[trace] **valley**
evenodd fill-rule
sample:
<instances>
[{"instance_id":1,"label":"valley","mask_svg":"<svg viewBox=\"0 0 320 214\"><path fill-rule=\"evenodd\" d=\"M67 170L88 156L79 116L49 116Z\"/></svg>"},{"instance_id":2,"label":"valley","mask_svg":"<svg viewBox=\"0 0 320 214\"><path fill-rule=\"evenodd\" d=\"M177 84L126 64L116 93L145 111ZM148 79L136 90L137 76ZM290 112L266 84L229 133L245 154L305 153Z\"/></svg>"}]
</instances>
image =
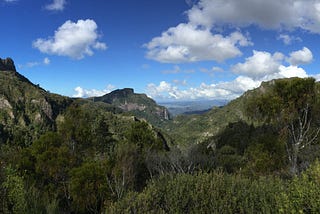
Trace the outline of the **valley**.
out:
<instances>
[{"instance_id":1,"label":"valley","mask_svg":"<svg viewBox=\"0 0 320 214\"><path fill-rule=\"evenodd\" d=\"M192 213L200 211L207 213L214 207L219 213L226 205L229 213L239 212L245 214L249 210L256 212L275 212L305 209L314 211L319 209L319 190L320 184L318 178L320 165L317 159L320 154L319 138L320 116L320 84L312 78L299 78L279 79L261 83L260 87L246 92L238 98L229 102L224 101L167 103L159 104L144 94L136 94L132 88L118 89L102 96L87 98L72 98L51 93L31 82L17 71L11 59L0 60L0 161L1 201L0 212L19 213L27 210L28 213L52 213L47 210L62 213L96 213L100 212L113 213ZM305 195L297 198L296 194L301 188ZM243 199L244 193L250 203L246 205ZM311 204L305 205L303 200L309 200ZM255 197L265 200L263 204ZM188 110L194 114L185 114Z\"/></svg>"}]
</instances>

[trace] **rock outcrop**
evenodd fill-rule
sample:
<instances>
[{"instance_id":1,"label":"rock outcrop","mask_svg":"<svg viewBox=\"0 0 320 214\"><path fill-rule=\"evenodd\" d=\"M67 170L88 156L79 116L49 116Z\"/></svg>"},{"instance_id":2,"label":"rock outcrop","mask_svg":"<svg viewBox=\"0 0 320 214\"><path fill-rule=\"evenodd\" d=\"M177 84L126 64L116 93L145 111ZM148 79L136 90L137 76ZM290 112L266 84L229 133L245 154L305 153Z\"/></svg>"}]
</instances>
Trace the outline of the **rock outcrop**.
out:
<instances>
[{"instance_id":1,"label":"rock outcrop","mask_svg":"<svg viewBox=\"0 0 320 214\"><path fill-rule=\"evenodd\" d=\"M11 58L1 59L0 57L0 71L16 71L15 64L14 66L14 62Z\"/></svg>"},{"instance_id":2,"label":"rock outcrop","mask_svg":"<svg viewBox=\"0 0 320 214\"><path fill-rule=\"evenodd\" d=\"M93 97L94 102L102 102L110 104L115 106L126 112L130 112L138 118L147 120L150 123L155 126L159 126L163 122L170 119L169 111L164 107L159 105L153 100L144 94L136 94L132 88L125 88L123 89L119 89L114 91L101 97Z\"/></svg>"},{"instance_id":3,"label":"rock outcrop","mask_svg":"<svg viewBox=\"0 0 320 214\"><path fill-rule=\"evenodd\" d=\"M118 100L125 98L127 98L132 95L134 94L134 90L131 88L126 88L122 89L119 89L115 90L110 93L96 99L94 100L99 101L101 100L106 103L113 104Z\"/></svg>"}]
</instances>

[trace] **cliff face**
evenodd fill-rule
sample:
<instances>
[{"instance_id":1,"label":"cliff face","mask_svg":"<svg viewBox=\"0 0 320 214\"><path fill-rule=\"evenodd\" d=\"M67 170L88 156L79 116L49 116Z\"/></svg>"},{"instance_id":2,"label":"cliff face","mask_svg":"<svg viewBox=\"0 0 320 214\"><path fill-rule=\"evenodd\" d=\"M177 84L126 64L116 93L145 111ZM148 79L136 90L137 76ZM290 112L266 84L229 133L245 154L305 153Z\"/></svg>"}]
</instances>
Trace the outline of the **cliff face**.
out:
<instances>
[{"instance_id":1,"label":"cliff face","mask_svg":"<svg viewBox=\"0 0 320 214\"><path fill-rule=\"evenodd\" d=\"M11 58L1 59L0 57L0 71L16 71L15 64L14 66L14 62Z\"/></svg>"},{"instance_id":2,"label":"cliff face","mask_svg":"<svg viewBox=\"0 0 320 214\"><path fill-rule=\"evenodd\" d=\"M144 94L139 94L135 93L133 89L129 88L125 88L123 89L119 89L112 92L101 97L95 97L94 100L96 102L102 102L110 104L115 106L123 110L123 111L132 113L135 116L146 120L152 124L158 126L161 122L171 119L168 110L164 107L158 105L155 101L148 97Z\"/></svg>"},{"instance_id":3,"label":"cliff face","mask_svg":"<svg viewBox=\"0 0 320 214\"><path fill-rule=\"evenodd\" d=\"M4 133L9 136L8 138L12 141L23 144L30 142L46 131L54 129L56 117L73 101L69 98L53 94L52 94L32 83L26 78L15 70L13 59L8 58L6 59L0 59L0 136Z\"/></svg>"}]
</instances>

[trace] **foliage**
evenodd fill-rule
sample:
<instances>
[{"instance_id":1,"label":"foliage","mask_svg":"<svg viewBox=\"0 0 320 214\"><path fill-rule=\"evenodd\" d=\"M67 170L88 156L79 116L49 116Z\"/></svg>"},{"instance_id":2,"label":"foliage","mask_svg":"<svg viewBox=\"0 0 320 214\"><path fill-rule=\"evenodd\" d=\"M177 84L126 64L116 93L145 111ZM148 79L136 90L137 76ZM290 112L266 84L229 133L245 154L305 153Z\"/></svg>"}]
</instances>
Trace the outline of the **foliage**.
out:
<instances>
[{"instance_id":1,"label":"foliage","mask_svg":"<svg viewBox=\"0 0 320 214\"><path fill-rule=\"evenodd\" d=\"M107 190L106 173L104 167L98 162L85 162L80 166L72 169L70 173L71 177L70 182L70 196L73 198L72 205L77 213L88 213L86 212L95 213L100 213L102 208L103 203L107 196Z\"/></svg>"},{"instance_id":2,"label":"foliage","mask_svg":"<svg viewBox=\"0 0 320 214\"><path fill-rule=\"evenodd\" d=\"M4 202L8 204L4 207L6 207L8 212L16 213L19 214L23 214L27 208L26 194L24 184L23 178L18 175L11 167L7 167L9 168L6 168L6 178L4 182L2 184L2 188L4 188L4 192L6 196L6 198ZM6 209L2 210L5 211Z\"/></svg>"},{"instance_id":3,"label":"foliage","mask_svg":"<svg viewBox=\"0 0 320 214\"><path fill-rule=\"evenodd\" d=\"M259 180L252 180L237 175L233 176L217 172L209 174L201 173L193 176L185 174L177 175L173 177L168 176L152 181L144 191L138 195L128 193L127 197L117 203L113 204L107 212L112 213L132 212L133 213L249 213L269 213L273 210L277 210L278 205L275 197L277 193L281 191L282 183L280 180L263 178Z\"/></svg>"},{"instance_id":4,"label":"foliage","mask_svg":"<svg viewBox=\"0 0 320 214\"><path fill-rule=\"evenodd\" d=\"M251 118L255 118L259 120L265 119L267 121L271 122L280 123L280 127L284 122L285 124L295 119L298 115L300 110L308 105L311 107L315 102L315 79L311 78L302 79L300 78L292 78L290 79L283 79L275 80L270 84L274 84L272 88L267 90L263 93L259 93L259 91L256 91L250 95L250 99L246 99L246 112Z\"/></svg>"},{"instance_id":5,"label":"foliage","mask_svg":"<svg viewBox=\"0 0 320 214\"><path fill-rule=\"evenodd\" d=\"M0 71L0 124L4 126L0 131L6 134L1 136L3 142L18 145L22 147L26 147L30 145L32 141L37 140L39 136L48 131L53 131L55 128L55 120L58 115L64 112L65 109L72 103L72 99L65 97L49 93L38 86L33 84L19 73L12 71L6 71L8 72Z\"/></svg>"},{"instance_id":6,"label":"foliage","mask_svg":"<svg viewBox=\"0 0 320 214\"><path fill-rule=\"evenodd\" d=\"M311 79L286 79L263 83L260 88L246 93L241 97L220 108L214 108L204 115L179 116L172 121L163 121L162 109L152 100L143 95L131 93L125 97L109 97L108 104L95 99L72 99L49 93L38 86L34 85L17 73L0 71L0 212L7 213L199 213L319 213L320 163L313 161L320 156L319 145L313 144L298 153L297 160L302 174L292 178L287 175L287 166L289 161L286 154L286 146L290 139L289 133L298 129L303 113L311 131L317 130L320 123L320 86ZM145 111L135 110L128 113L120 109L126 103L139 103L141 110L145 104ZM150 123L163 127L162 131L154 128ZM167 143L168 135L175 141L171 144Z\"/></svg>"},{"instance_id":7,"label":"foliage","mask_svg":"<svg viewBox=\"0 0 320 214\"><path fill-rule=\"evenodd\" d=\"M181 174L174 176L164 176L156 180L152 180L144 191L138 194L134 193L127 194L125 198L111 205L106 213L208 213L318 213L320 209L319 199L319 163L317 163L302 175L292 180L287 181L271 177L261 177L254 179L239 175L230 175L219 172L208 173L200 173L196 175Z\"/></svg>"}]
</instances>

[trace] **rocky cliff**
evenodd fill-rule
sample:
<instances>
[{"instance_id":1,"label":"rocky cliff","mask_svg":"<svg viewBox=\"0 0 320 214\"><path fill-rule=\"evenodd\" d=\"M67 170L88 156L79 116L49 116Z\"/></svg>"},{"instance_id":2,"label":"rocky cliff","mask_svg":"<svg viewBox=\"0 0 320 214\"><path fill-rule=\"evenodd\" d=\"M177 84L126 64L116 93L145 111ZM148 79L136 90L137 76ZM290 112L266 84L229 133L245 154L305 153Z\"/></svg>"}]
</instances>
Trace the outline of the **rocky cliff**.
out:
<instances>
[{"instance_id":1,"label":"rocky cliff","mask_svg":"<svg viewBox=\"0 0 320 214\"><path fill-rule=\"evenodd\" d=\"M144 94L139 94L135 93L133 89L129 88L123 88L125 89L120 89L113 91L110 93L100 97L95 97L93 100L96 102L102 102L114 105L119 108L126 112L132 113L136 117L147 120L147 121L156 126L165 121L171 119L168 111L165 107L158 105L155 101L148 97Z\"/></svg>"},{"instance_id":2,"label":"rocky cliff","mask_svg":"<svg viewBox=\"0 0 320 214\"><path fill-rule=\"evenodd\" d=\"M1 59L0 57L0 71L16 71L15 64L14 66L14 62L11 58Z\"/></svg>"},{"instance_id":3,"label":"rocky cliff","mask_svg":"<svg viewBox=\"0 0 320 214\"><path fill-rule=\"evenodd\" d=\"M30 142L35 138L45 131L54 129L56 117L72 102L72 99L58 95L50 93L36 85L35 85L22 75L18 73L15 69L14 63L12 59L9 58L5 59L0 59L0 134L6 134L11 139L8 139L19 144L26 144Z\"/></svg>"}]
</instances>

